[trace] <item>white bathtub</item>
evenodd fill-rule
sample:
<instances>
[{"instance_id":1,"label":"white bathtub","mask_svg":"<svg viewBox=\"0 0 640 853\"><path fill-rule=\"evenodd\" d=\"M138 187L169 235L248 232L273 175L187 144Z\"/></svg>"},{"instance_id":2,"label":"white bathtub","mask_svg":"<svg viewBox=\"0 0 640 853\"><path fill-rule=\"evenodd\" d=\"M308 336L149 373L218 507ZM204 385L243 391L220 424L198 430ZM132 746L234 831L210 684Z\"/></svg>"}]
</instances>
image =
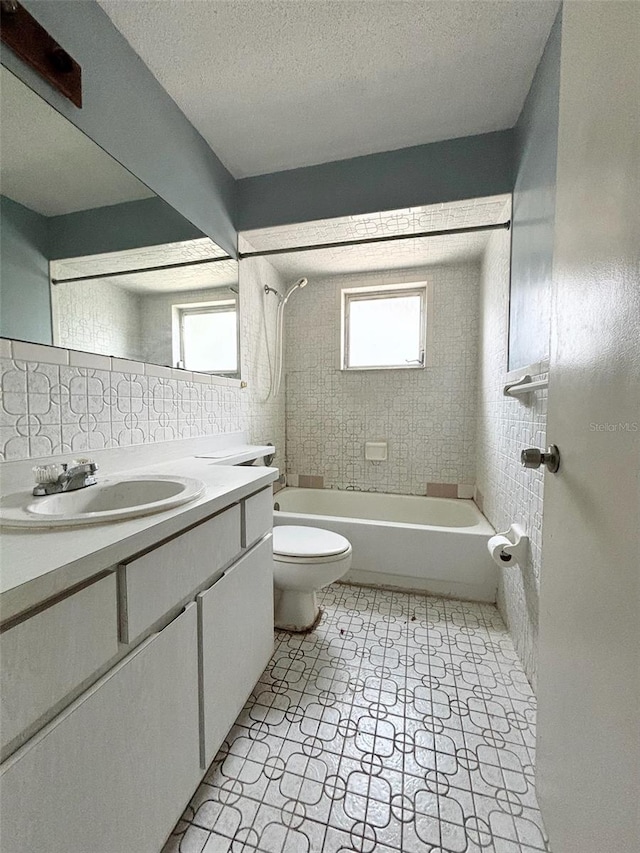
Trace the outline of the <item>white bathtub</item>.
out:
<instances>
[{"instance_id":1,"label":"white bathtub","mask_svg":"<svg viewBox=\"0 0 640 853\"><path fill-rule=\"evenodd\" d=\"M365 584L390 586L485 602L495 602L498 570L487 553L486 542L495 531L472 501L333 490L286 488L275 494L274 525L293 524L327 528L345 536L353 546L352 568L344 580Z\"/></svg>"}]
</instances>

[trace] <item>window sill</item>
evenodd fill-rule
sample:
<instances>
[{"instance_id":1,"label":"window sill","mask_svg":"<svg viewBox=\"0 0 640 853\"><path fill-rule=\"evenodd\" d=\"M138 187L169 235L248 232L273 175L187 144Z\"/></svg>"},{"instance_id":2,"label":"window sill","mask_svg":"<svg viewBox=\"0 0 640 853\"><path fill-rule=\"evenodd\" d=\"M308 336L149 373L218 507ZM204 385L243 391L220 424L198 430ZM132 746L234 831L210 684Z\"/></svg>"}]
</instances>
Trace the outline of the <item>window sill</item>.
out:
<instances>
[{"instance_id":1,"label":"window sill","mask_svg":"<svg viewBox=\"0 0 640 853\"><path fill-rule=\"evenodd\" d=\"M426 368L429 365L421 364L409 364L407 365L395 365L383 366L361 367L341 367L340 371L345 373L358 372L387 371L421 370Z\"/></svg>"}]
</instances>

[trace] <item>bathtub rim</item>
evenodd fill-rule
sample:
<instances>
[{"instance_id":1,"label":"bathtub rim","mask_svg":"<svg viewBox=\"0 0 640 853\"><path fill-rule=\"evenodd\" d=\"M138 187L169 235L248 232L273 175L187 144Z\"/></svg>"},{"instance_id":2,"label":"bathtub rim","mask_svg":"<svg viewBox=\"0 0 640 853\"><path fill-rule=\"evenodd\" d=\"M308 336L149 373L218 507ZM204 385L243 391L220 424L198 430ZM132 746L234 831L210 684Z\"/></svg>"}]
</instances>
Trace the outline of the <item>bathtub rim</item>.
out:
<instances>
[{"instance_id":1,"label":"bathtub rim","mask_svg":"<svg viewBox=\"0 0 640 853\"><path fill-rule=\"evenodd\" d=\"M462 501L472 505L474 513L478 518L478 524L467 526L437 525L363 518L357 515L335 515L312 513L296 510L274 510L274 519L283 519L283 523L294 523L292 519L305 517L312 519L316 522L326 519L335 522L349 520L368 526L377 526L446 532L453 532L468 535L491 536L495 535L495 529L477 505L473 499L448 498L414 495L396 495L392 493L380 492L357 492L353 490L339 489L304 489L300 487L286 487L274 494L273 499L274 503L278 501L278 496L287 490L319 492L329 492L334 491L343 494L356 494L360 495L371 494L387 497L426 499L433 501L452 503Z\"/></svg>"}]
</instances>

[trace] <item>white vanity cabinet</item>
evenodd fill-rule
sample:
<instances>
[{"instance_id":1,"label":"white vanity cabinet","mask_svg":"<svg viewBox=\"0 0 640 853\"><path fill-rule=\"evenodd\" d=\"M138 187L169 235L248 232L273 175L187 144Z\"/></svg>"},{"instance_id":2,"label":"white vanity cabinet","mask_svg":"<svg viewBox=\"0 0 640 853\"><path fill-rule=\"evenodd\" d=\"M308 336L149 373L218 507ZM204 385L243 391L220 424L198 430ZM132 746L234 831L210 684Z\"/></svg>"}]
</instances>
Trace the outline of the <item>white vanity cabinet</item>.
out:
<instances>
[{"instance_id":1,"label":"white vanity cabinet","mask_svg":"<svg viewBox=\"0 0 640 853\"><path fill-rule=\"evenodd\" d=\"M270 533L227 571L212 587L198 595L202 702L203 718L202 767L208 767L238 715L272 655L274 631L272 553L272 537Z\"/></svg>"},{"instance_id":2,"label":"white vanity cabinet","mask_svg":"<svg viewBox=\"0 0 640 853\"><path fill-rule=\"evenodd\" d=\"M0 638L2 675L0 682L6 759L0 767L0 853L159 853L265 667L273 651L273 581L271 489L263 487L256 492L237 496L210 516L172 532L142 550L132 542L131 557L101 570L82 585L13 618Z\"/></svg>"},{"instance_id":3,"label":"white vanity cabinet","mask_svg":"<svg viewBox=\"0 0 640 853\"><path fill-rule=\"evenodd\" d=\"M197 627L196 605L192 602L181 615L160 632L148 638L3 765L0 780L2 794L0 818L2 853L159 853L178 816L200 780Z\"/></svg>"}]
</instances>

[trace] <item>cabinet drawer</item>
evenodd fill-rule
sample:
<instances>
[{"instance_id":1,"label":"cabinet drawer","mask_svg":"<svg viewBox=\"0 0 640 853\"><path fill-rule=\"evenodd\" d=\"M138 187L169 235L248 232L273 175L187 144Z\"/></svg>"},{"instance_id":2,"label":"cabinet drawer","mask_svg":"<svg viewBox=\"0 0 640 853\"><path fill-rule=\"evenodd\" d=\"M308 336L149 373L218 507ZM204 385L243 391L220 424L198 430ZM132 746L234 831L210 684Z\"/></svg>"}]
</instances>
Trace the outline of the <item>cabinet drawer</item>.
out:
<instances>
[{"instance_id":1,"label":"cabinet drawer","mask_svg":"<svg viewBox=\"0 0 640 853\"><path fill-rule=\"evenodd\" d=\"M138 558L121 565L121 620L122 638L124 642L131 642L165 614L175 607L216 572L231 561L241 551L241 512L238 504L179 535L173 539Z\"/></svg>"},{"instance_id":2,"label":"cabinet drawer","mask_svg":"<svg viewBox=\"0 0 640 853\"><path fill-rule=\"evenodd\" d=\"M243 547L248 547L261 538L273 528L273 492L271 486L248 498L243 501L243 538L242 543Z\"/></svg>"},{"instance_id":3,"label":"cabinet drawer","mask_svg":"<svg viewBox=\"0 0 640 853\"><path fill-rule=\"evenodd\" d=\"M209 589L198 596L198 613L200 622L201 696L203 715L203 741L202 766L207 767L211 762L272 655L274 639L273 604L273 564L271 535L246 554Z\"/></svg>"},{"instance_id":4,"label":"cabinet drawer","mask_svg":"<svg viewBox=\"0 0 640 853\"><path fill-rule=\"evenodd\" d=\"M198 726L199 722L196 607L194 603L161 632L150 637L0 767L1 782L0 813L3 853L158 853L200 779Z\"/></svg>"},{"instance_id":5,"label":"cabinet drawer","mask_svg":"<svg viewBox=\"0 0 640 853\"><path fill-rule=\"evenodd\" d=\"M118 629L116 577L113 573L37 613L2 633L0 637L0 710L2 743L3 747L28 728L118 652Z\"/></svg>"}]
</instances>

